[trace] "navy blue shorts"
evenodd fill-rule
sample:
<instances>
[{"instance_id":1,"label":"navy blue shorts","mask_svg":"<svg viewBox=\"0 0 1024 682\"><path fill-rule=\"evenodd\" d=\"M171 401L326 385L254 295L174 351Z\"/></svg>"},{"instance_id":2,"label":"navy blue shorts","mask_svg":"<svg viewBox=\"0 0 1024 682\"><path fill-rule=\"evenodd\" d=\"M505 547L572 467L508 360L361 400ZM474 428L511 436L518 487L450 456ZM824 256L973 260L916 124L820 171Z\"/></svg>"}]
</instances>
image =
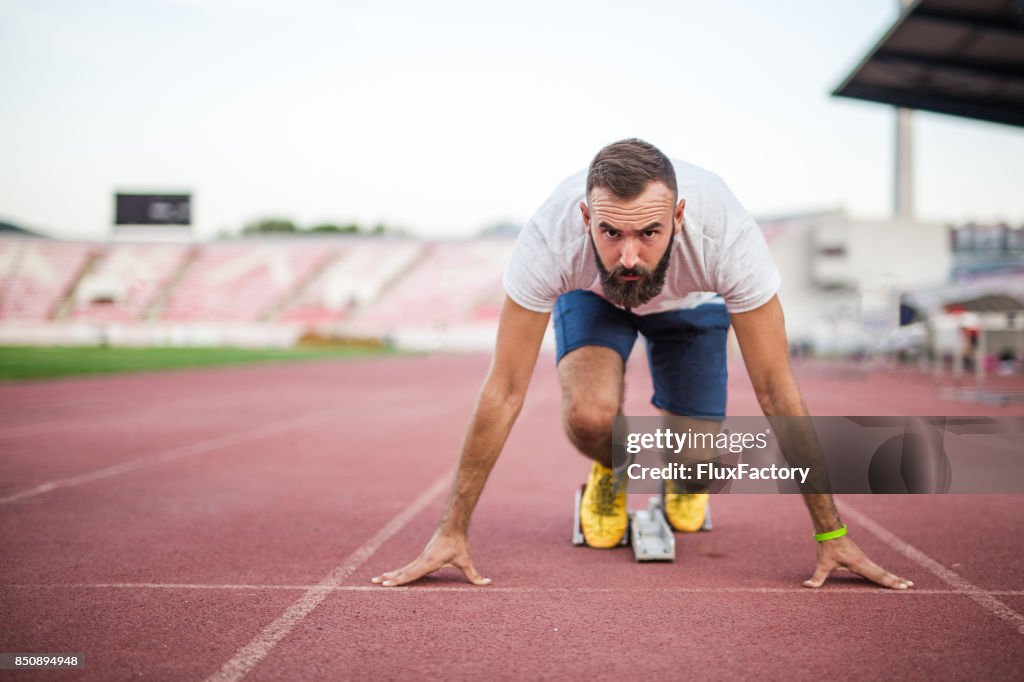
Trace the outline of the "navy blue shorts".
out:
<instances>
[{"instance_id":1,"label":"navy blue shorts","mask_svg":"<svg viewBox=\"0 0 1024 682\"><path fill-rule=\"evenodd\" d=\"M676 415L722 419L725 415L727 388L726 342L730 318L723 303L709 303L694 308L647 315L637 315L614 306L598 295L586 290L576 290L559 296L553 311L558 363L567 353L584 346L602 346L616 350L626 363L639 332L647 341L648 360L654 388L651 404Z\"/></svg>"}]
</instances>

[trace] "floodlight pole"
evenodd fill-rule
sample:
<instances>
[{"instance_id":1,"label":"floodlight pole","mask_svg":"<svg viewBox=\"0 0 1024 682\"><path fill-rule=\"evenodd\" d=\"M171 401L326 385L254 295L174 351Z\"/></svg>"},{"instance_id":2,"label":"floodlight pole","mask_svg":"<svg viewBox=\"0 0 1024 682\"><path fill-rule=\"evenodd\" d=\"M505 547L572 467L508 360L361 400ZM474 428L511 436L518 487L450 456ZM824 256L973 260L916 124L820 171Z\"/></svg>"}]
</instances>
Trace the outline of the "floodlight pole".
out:
<instances>
[{"instance_id":1,"label":"floodlight pole","mask_svg":"<svg viewBox=\"0 0 1024 682\"><path fill-rule=\"evenodd\" d=\"M913 219L913 145L912 110L905 108L897 108L895 120L894 176L893 213L895 219L909 221Z\"/></svg>"},{"instance_id":2,"label":"floodlight pole","mask_svg":"<svg viewBox=\"0 0 1024 682\"><path fill-rule=\"evenodd\" d=\"M894 219L909 221L913 219L913 165L912 110L905 108L897 108L895 120L894 155L893 215ZM915 0L899 0L901 14L909 11Z\"/></svg>"}]
</instances>

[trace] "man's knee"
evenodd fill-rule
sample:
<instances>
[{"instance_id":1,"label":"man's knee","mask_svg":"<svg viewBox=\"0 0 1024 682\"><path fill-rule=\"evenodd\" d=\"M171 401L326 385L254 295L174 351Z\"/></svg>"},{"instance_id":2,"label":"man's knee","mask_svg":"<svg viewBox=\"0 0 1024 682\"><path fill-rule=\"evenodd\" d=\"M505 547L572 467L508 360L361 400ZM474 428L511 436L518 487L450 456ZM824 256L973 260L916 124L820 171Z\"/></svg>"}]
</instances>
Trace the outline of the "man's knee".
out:
<instances>
[{"instance_id":1,"label":"man's knee","mask_svg":"<svg viewBox=\"0 0 1024 682\"><path fill-rule=\"evenodd\" d=\"M570 437L576 442L588 444L602 444L611 439L613 422L619 411L618 405L593 403L575 403L569 405L565 411L564 418L566 429Z\"/></svg>"}]
</instances>

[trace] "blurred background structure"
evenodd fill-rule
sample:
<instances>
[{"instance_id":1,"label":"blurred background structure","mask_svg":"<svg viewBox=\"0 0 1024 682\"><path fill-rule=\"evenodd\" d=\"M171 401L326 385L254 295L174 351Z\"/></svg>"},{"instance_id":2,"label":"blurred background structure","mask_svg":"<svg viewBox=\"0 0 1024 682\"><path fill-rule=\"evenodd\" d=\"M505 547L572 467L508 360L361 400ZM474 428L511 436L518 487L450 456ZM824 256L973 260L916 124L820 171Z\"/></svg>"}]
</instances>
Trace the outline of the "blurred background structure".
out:
<instances>
[{"instance_id":1,"label":"blurred background structure","mask_svg":"<svg viewBox=\"0 0 1024 682\"><path fill-rule=\"evenodd\" d=\"M176 183L150 181L162 174L140 171L99 200L112 200L113 215L104 231L54 239L7 223L0 224L0 345L216 346L289 347L304 341L348 343L366 340L407 349L483 350L492 342L502 295L501 273L515 239L516 221L502 220L475 236L420 236L382 226L366 231L324 223L303 232L283 218L251 223L242 233L222 227L218 239L194 220L210 197L209 183L195 192ZM960 380L970 376L979 388L993 375L1021 376L1024 343L1024 192L1012 152L985 160L997 181L1017 190L1003 195L1002 220L972 208L983 219L965 220L962 197L948 196L948 219L939 219L934 200L919 220L915 142L915 109L996 123L1018 144L1024 119L1024 3L1019 0L922 0L898 3L899 13L832 94L893 107L892 215L861 218L842 208L762 212L760 222L783 276L782 298L794 354L801 357L886 358ZM430 191L453 205L460 203L458 182L422 175L402 193L397 178L370 177L377 187L393 189L386 204L416 206ZM0 213L32 217L31 203L16 191L0 192ZM528 190L536 200L572 166L545 171ZM754 194L753 210L770 206L742 174L733 186L742 200ZM773 159L751 173L767 178L777 161L783 185L790 160L775 152ZM480 173L495 175L487 192L504 185L499 159L483 159ZM646 120L636 133L677 154L657 136L659 124ZM576 160L611 139L574 139ZM40 20L27 5L15 6L13 17L27 27ZM570 151L561 149L533 163L555 168ZM862 175L866 187L887 171L877 168ZM700 92L687 91L683 111L690 111ZM943 170L953 178L972 171L953 165ZM732 10L756 13L752 6L737 2ZM839 162L850 150L837 141ZM17 168L9 168L7 177L20 181ZM529 168L505 170L529 177ZM804 112L788 113L799 125ZM396 131L394 118L380 124ZM810 182L802 173L792 183Z\"/></svg>"}]
</instances>

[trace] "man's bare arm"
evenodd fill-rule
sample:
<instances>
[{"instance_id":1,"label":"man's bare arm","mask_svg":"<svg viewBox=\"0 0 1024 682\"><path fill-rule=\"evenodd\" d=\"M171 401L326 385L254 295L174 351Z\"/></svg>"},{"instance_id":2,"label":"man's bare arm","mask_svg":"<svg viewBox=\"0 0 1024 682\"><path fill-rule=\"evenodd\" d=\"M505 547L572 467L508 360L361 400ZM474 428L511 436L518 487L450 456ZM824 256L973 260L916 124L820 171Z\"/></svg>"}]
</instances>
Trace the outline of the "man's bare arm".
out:
<instances>
[{"instance_id":1,"label":"man's bare arm","mask_svg":"<svg viewBox=\"0 0 1024 682\"><path fill-rule=\"evenodd\" d=\"M763 412L772 422L774 417L807 417L808 412L791 369L782 308L776 295L764 305L752 311L732 315L732 322L752 384ZM803 494L816 534L837 529L842 525L832 497L828 490L827 473L814 430L809 420L774 420L773 427L784 455L791 465L811 465L814 491ZM848 536L817 544L817 564L813 577L803 584L808 587L819 587L834 568L846 568L887 587L903 589L914 584L881 568L867 557ZM779 422L785 422L784 426L776 428Z\"/></svg>"},{"instance_id":2,"label":"man's bare arm","mask_svg":"<svg viewBox=\"0 0 1024 682\"><path fill-rule=\"evenodd\" d=\"M816 437L808 421L805 429L800 432L801 419L773 420L774 417L807 417L808 413L797 383L791 372L782 308L776 296L767 303L754 311L732 315L732 321L753 388L762 411L771 420L784 455L792 466L810 466L816 479L809 488L819 492L803 495L817 533L833 530L842 525L828 489L827 472L821 459Z\"/></svg>"},{"instance_id":3,"label":"man's bare arm","mask_svg":"<svg viewBox=\"0 0 1024 682\"><path fill-rule=\"evenodd\" d=\"M467 533L470 517L489 474L522 407L548 321L549 315L526 310L506 296L501 313L495 351L490 370L481 390L464 442L456 476L440 526L442 532Z\"/></svg>"},{"instance_id":4,"label":"man's bare arm","mask_svg":"<svg viewBox=\"0 0 1024 682\"><path fill-rule=\"evenodd\" d=\"M501 312L494 356L471 418L450 494L438 528L419 557L404 567L375 577L373 582L389 586L401 585L418 579L444 566L457 566L474 584L490 583L477 572L470 559L467 536L471 516L488 477L521 410L550 315L527 310L506 296Z\"/></svg>"}]
</instances>

